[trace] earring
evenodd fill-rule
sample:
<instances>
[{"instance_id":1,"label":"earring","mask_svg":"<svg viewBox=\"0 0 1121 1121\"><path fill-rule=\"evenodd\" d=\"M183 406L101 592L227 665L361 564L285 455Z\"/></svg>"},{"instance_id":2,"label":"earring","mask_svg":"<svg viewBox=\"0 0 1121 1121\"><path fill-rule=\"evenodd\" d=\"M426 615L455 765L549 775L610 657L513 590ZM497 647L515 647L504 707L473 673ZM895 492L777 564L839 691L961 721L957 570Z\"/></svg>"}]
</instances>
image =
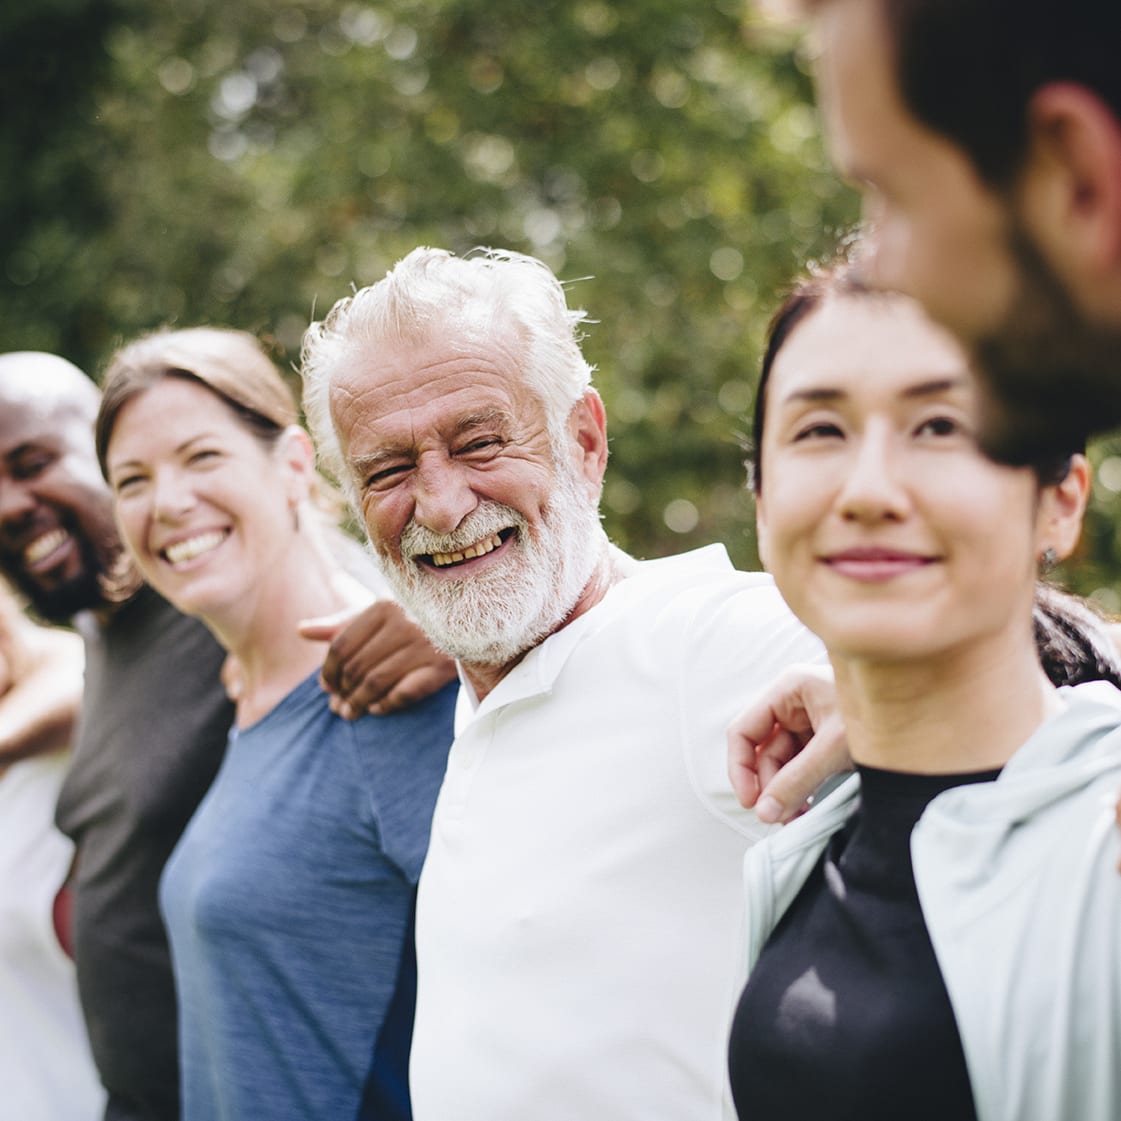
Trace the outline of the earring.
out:
<instances>
[{"instance_id":1,"label":"earring","mask_svg":"<svg viewBox=\"0 0 1121 1121\"><path fill-rule=\"evenodd\" d=\"M1046 547L1040 555L1039 560L1039 565L1044 572L1051 569L1058 563L1058 558L1055 550L1051 547Z\"/></svg>"}]
</instances>

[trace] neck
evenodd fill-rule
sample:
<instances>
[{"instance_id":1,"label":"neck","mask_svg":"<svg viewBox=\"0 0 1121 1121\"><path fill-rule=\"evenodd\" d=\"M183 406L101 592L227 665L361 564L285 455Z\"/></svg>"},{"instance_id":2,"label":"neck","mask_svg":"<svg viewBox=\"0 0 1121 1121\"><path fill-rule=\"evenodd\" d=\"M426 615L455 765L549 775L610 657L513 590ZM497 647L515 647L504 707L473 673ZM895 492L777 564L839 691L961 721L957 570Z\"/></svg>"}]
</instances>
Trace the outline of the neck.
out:
<instances>
[{"instance_id":1,"label":"neck","mask_svg":"<svg viewBox=\"0 0 1121 1121\"><path fill-rule=\"evenodd\" d=\"M638 562L605 539L598 563L571 611L552 628L535 646L572 623L601 602L611 588L633 573ZM480 702L529 653L527 649L510 661L499 666L468 663L461 663L463 672Z\"/></svg>"},{"instance_id":2,"label":"neck","mask_svg":"<svg viewBox=\"0 0 1121 1121\"><path fill-rule=\"evenodd\" d=\"M1061 708L1056 691L1039 665L1030 633L1011 642L1003 641L923 661L874 662L833 656L839 705L854 762L884 769L924 774L961 773L1001 768L1045 720Z\"/></svg>"},{"instance_id":3,"label":"neck","mask_svg":"<svg viewBox=\"0 0 1121 1121\"><path fill-rule=\"evenodd\" d=\"M301 638L296 627L304 619L335 614L348 608L360 608L372 599L370 592L342 570L305 532L295 537L276 568L262 575L261 583L228 613L201 619L236 661L234 674L238 724L246 727L269 712L287 693L322 665L328 644Z\"/></svg>"}]
</instances>

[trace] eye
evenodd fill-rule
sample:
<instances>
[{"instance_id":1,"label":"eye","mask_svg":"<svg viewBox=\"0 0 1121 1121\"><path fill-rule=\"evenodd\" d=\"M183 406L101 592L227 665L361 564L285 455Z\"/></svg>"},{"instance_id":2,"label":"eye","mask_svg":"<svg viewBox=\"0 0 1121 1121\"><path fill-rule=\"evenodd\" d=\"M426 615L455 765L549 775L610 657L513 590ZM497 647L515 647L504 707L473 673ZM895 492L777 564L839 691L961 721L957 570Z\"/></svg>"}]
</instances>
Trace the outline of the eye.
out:
<instances>
[{"instance_id":1,"label":"eye","mask_svg":"<svg viewBox=\"0 0 1121 1121\"><path fill-rule=\"evenodd\" d=\"M386 467L372 473L366 478L363 489L369 491L375 491L387 489L392 486L409 471L409 464L398 464Z\"/></svg>"},{"instance_id":2,"label":"eye","mask_svg":"<svg viewBox=\"0 0 1121 1121\"><path fill-rule=\"evenodd\" d=\"M136 490L143 481L143 476L134 474L120 477L113 481L113 489L117 495L125 495Z\"/></svg>"},{"instance_id":3,"label":"eye","mask_svg":"<svg viewBox=\"0 0 1121 1121\"><path fill-rule=\"evenodd\" d=\"M963 433L963 427L956 418L942 415L929 418L918 425L915 431L916 435L927 435L937 437L943 437Z\"/></svg>"},{"instance_id":4,"label":"eye","mask_svg":"<svg viewBox=\"0 0 1121 1121\"><path fill-rule=\"evenodd\" d=\"M35 449L21 453L14 461L12 467L12 474L14 478L22 480L29 480L40 474L55 461L55 456L45 450Z\"/></svg>"},{"instance_id":5,"label":"eye","mask_svg":"<svg viewBox=\"0 0 1121 1121\"><path fill-rule=\"evenodd\" d=\"M220 453L218 450L209 448L201 448L191 452L187 460L188 464L193 465L205 465L211 461L220 457Z\"/></svg>"},{"instance_id":6,"label":"eye","mask_svg":"<svg viewBox=\"0 0 1121 1121\"><path fill-rule=\"evenodd\" d=\"M460 448L458 454L463 455L484 457L498 452L504 444L503 440L493 436L476 438Z\"/></svg>"},{"instance_id":7,"label":"eye","mask_svg":"<svg viewBox=\"0 0 1121 1121\"><path fill-rule=\"evenodd\" d=\"M831 422L821 421L805 425L795 431L792 443L833 438L843 438L843 432L839 425Z\"/></svg>"}]
</instances>

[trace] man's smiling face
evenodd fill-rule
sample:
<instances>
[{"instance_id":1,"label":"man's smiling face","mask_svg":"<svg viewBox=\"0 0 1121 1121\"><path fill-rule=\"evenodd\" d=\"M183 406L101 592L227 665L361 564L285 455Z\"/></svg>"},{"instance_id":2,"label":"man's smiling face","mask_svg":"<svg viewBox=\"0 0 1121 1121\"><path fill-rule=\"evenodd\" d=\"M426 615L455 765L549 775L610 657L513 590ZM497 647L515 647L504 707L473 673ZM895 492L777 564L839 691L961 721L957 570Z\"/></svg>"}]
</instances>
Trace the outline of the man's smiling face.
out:
<instances>
[{"instance_id":1,"label":"man's smiling face","mask_svg":"<svg viewBox=\"0 0 1121 1121\"><path fill-rule=\"evenodd\" d=\"M0 567L43 617L63 622L78 611L102 604L99 578L119 551L108 488L101 476L94 451L91 416L85 402L75 402L48 392L38 392L32 379L17 386L14 382L0 385ZM26 378L35 379L34 369L27 369Z\"/></svg>"},{"instance_id":2,"label":"man's smiling face","mask_svg":"<svg viewBox=\"0 0 1121 1121\"><path fill-rule=\"evenodd\" d=\"M598 478L583 474L578 447L567 429L551 431L545 407L526 384L515 334L460 312L424 339L380 346L334 378L331 397L333 420L369 536L395 589L436 645L469 664L502 665L519 656L564 622L587 583L599 557Z\"/></svg>"}]
</instances>

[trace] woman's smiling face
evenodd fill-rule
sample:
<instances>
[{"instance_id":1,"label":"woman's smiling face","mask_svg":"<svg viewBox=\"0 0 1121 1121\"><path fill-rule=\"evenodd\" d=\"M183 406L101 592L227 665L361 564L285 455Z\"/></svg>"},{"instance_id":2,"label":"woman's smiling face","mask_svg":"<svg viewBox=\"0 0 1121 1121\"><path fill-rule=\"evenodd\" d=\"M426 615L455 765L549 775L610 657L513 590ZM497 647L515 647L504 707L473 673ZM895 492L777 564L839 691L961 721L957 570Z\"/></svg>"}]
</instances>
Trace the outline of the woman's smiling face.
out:
<instances>
[{"instance_id":1,"label":"woman's smiling face","mask_svg":"<svg viewBox=\"0 0 1121 1121\"><path fill-rule=\"evenodd\" d=\"M761 481L757 509L761 556L795 613L821 637L834 657L895 661L933 657L1024 625L1030 614L1038 555L1044 547L1041 513L1046 495L1032 470L999 467L980 454L974 437L978 397L962 351L949 335L929 321L911 300L892 296L832 294L796 325L776 356L766 389L766 410L760 449Z\"/></svg>"},{"instance_id":2,"label":"woman's smiling face","mask_svg":"<svg viewBox=\"0 0 1121 1121\"><path fill-rule=\"evenodd\" d=\"M221 398L198 382L170 375L131 399L119 412L109 444L107 460L119 531L145 580L185 613L213 620L244 602L290 542L294 531L292 506L306 487L284 453L285 434L274 448L267 447Z\"/></svg>"}]
</instances>

